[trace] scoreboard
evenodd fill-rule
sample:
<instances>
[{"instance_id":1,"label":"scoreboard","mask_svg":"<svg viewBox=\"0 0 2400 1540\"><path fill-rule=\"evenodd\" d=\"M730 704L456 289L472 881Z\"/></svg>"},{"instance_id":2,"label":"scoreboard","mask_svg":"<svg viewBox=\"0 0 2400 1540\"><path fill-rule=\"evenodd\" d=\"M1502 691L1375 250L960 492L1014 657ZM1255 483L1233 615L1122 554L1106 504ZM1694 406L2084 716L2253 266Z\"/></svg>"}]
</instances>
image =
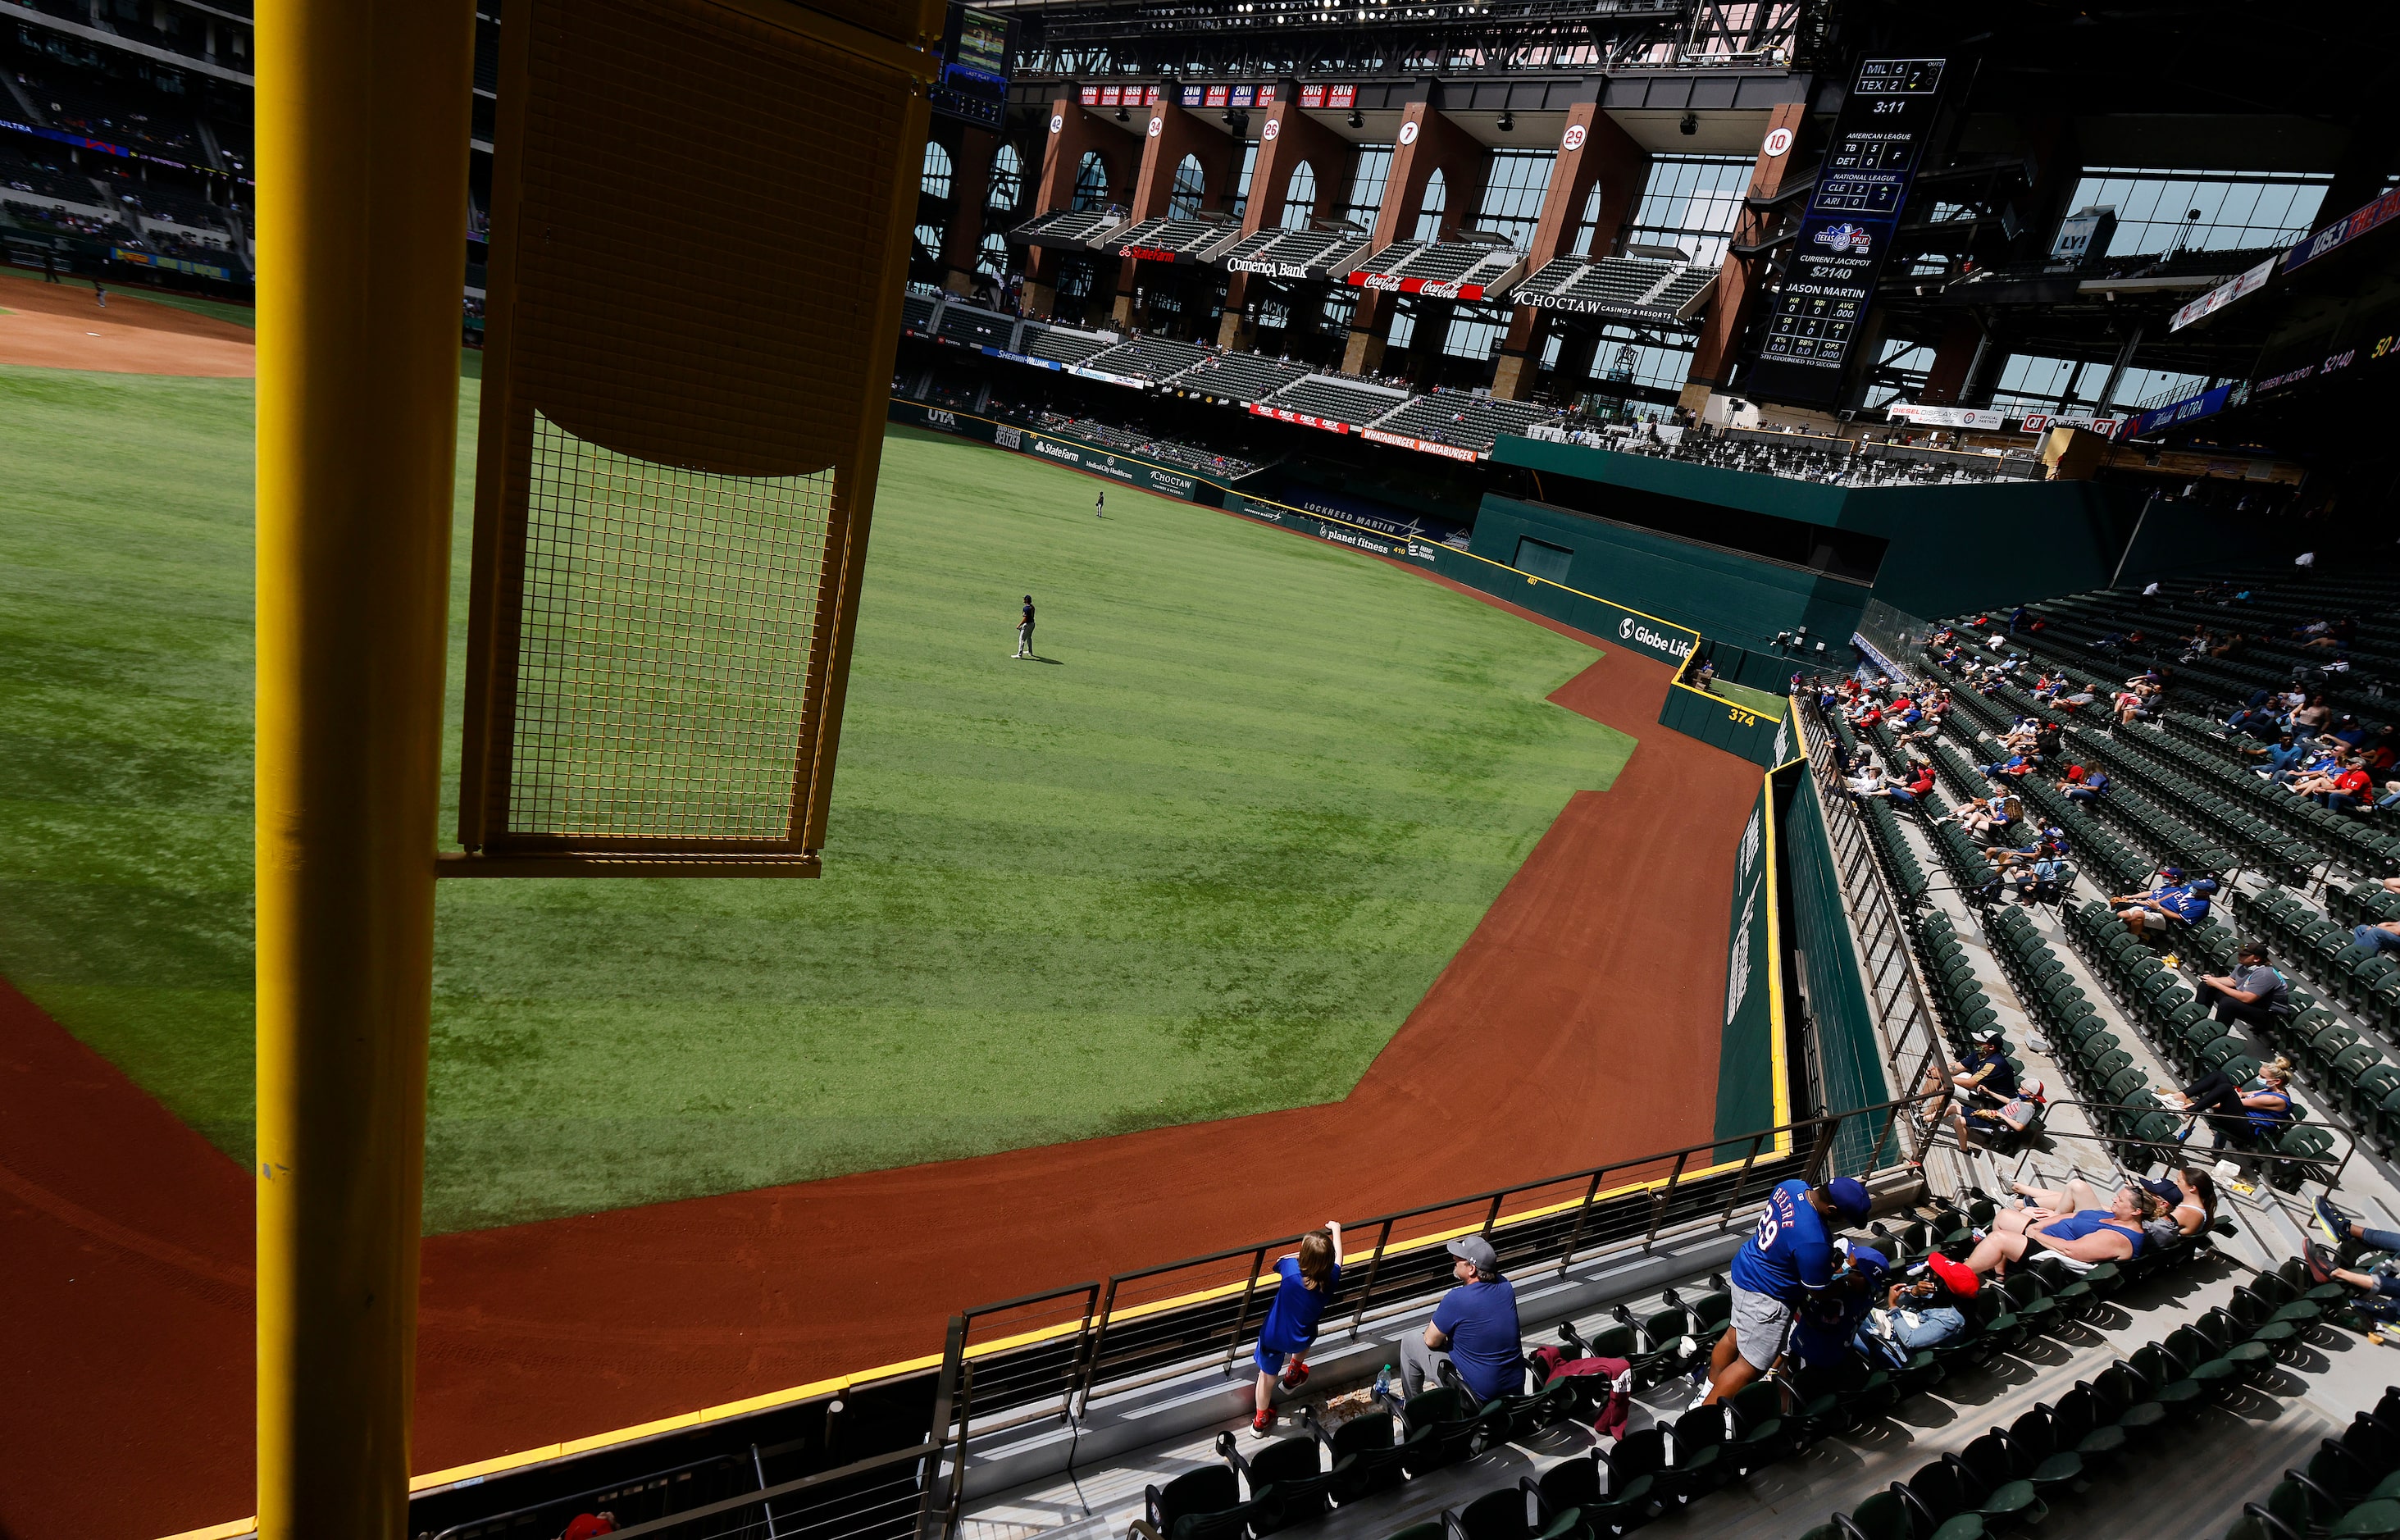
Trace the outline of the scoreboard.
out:
<instances>
[{"instance_id":1,"label":"scoreboard","mask_svg":"<svg viewBox=\"0 0 2400 1540\"><path fill-rule=\"evenodd\" d=\"M1946 61L1939 59L1869 59L1861 61L1822 161L1757 359L1742 382L1746 396L1820 407L1834 404L1938 111Z\"/></svg>"},{"instance_id":2,"label":"scoreboard","mask_svg":"<svg viewBox=\"0 0 2400 1540\"><path fill-rule=\"evenodd\" d=\"M948 6L941 52L940 74L929 92L930 106L935 113L997 131L1002 125L1013 62L1016 22L1010 18L954 2Z\"/></svg>"}]
</instances>

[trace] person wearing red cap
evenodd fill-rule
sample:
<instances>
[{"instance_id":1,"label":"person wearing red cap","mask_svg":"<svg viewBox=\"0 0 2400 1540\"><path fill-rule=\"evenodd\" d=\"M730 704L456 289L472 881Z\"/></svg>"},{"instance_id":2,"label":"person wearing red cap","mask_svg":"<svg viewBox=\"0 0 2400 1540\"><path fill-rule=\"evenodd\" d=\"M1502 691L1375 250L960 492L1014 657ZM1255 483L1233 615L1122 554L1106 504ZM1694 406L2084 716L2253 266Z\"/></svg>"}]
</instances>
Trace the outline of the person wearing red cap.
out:
<instances>
[{"instance_id":1,"label":"person wearing red cap","mask_svg":"<svg viewBox=\"0 0 2400 1540\"><path fill-rule=\"evenodd\" d=\"M575 1517L562 1533L559 1540L593 1540L596 1537L614 1533L618 1528L613 1513L605 1511L597 1513L586 1512Z\"/></svg>"}]
</instances>

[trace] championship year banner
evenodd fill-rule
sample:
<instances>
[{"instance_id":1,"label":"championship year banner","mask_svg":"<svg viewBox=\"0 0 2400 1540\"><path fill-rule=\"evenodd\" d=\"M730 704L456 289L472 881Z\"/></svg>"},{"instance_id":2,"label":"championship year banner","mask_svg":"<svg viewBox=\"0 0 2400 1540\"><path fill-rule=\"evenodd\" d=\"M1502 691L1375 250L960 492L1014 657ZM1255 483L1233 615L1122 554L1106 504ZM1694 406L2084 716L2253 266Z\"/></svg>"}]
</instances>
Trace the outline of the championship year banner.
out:
<instances>
[{"instance_id":1,"label":"championship year banner","mask_svg":"<svg viewBox=\"0 0 2400 1540\"><path fill-rule=\"evenodd\" d=\"M1834 405L1937 115L1947 61L1938 59L1868 59L1861 61L1798 230L1759 357L1739 384L1744 395L1820 407Z\"/></svg>"}]
</instances>

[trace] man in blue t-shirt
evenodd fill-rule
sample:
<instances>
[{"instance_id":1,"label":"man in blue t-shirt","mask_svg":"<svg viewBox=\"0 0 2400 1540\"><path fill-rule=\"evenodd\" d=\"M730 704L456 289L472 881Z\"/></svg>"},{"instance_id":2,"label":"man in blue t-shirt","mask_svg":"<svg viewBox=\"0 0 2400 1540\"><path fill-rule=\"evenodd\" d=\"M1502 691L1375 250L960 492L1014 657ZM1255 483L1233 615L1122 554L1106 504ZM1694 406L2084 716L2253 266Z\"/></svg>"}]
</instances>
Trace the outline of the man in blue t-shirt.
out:
<instances>
[{"instance_id":1,"label":"man in blue t-shirt","mask_svg":"<svg viewBox=\"0 0 2400 1540\"><path fill-rule=\"evenodd\" d=\"M1430 1382L1439 1383L1439 1365L1445 1358L1452 1364L1468 1392L1480 1401L1522 1392L1525 1374L1514 1287L1498 1272L1496 1254L1481 1235L1470 1235L1448 1242L1447 1249L1456 1260L1452 1270L1461 1284L1443 1296L1423 1335L1404 1334L1399 1348L1404 1395L1413 1398Z\"/></svg>"},{"instance_id":2,"label":"man in blue t-shirt","mask_svg":"<svg viewBox=\"0 0 2400 1540\"><path fill-rule=\"evenodd\" d=\"M1773 1366L1784 1351L1795 1307L1827 1286L1834 1273L1831 1217L1850 1224L1863 1223L1872 1209L1866 1187L1855 1179L1840 1178L1813 1189L1797 1178L1779 1184L1771 1192L1752 1233L1737 1253L1730 1269L1731 1321L1712 1352L1705 1405L1728 1399Z\"/></svg>"}]
</instances>

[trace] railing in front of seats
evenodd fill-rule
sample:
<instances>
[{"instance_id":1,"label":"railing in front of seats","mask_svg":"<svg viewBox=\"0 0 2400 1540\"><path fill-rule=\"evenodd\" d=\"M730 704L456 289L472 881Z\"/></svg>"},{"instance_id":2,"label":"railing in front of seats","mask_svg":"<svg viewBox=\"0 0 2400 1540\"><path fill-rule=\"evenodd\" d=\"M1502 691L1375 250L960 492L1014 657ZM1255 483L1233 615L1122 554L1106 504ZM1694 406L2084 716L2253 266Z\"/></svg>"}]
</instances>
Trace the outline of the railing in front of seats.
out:
<instances>
[{"instance_id":1,"label":"railing in front of seats","mask_svg":"<svg viewBox=\"0 0 2400 1540\"><path fill-rule=\"evenodd\" d=\"M1324 1341L1340 1332L1355 1341L1370 1325L1425 1307L1453 1284L1446 1240L1478 1233L1492 1244L1505 1274L1555 1273L1616 1253L1640 1256L1669 1234L1678 1238L1739 1227L1774 1184L1796 1177L1815 1181L1834 1173L1837 1138L1864 1151L1890 1150L1911 1097L1808 1119L1346 1224L1344 1278L1329 1305ZM943 1376L949 1421L934 1434L948 1463L939 1501L953 1520L961 1501L969 1441L1015 1428L1081 1422L1092 1402L1214 1368L1234 1383L1244 1348L1255 1340L1274 1282L1270 1260L1297 1247L1300 1235L1289 1235L975 1308L955 1317Z\"/></svg>"},{"instance_id":2,"label":"railing in front of seats","mask_svg":"<svg viewBox=\"0 0 2400 1540\"><path fill-rule=\"evenodd\" d=\"M1902 916L1902 908L1877 858L1862 815L1848 795L1835 759L1835 736L1811 696L1793 696L1792 713L1807 722L1806 739L1812 781L1833 847L1837 875L1860 948L1861 968L1894 1087L1904 1089L1927 1085L1929 1075L1939 1085L1949 1085L1949 1056ZM1913 1159L1922 1162L1927 1141L1913 1118L1905 1125Z\"/></svg>"}]
</instances>

